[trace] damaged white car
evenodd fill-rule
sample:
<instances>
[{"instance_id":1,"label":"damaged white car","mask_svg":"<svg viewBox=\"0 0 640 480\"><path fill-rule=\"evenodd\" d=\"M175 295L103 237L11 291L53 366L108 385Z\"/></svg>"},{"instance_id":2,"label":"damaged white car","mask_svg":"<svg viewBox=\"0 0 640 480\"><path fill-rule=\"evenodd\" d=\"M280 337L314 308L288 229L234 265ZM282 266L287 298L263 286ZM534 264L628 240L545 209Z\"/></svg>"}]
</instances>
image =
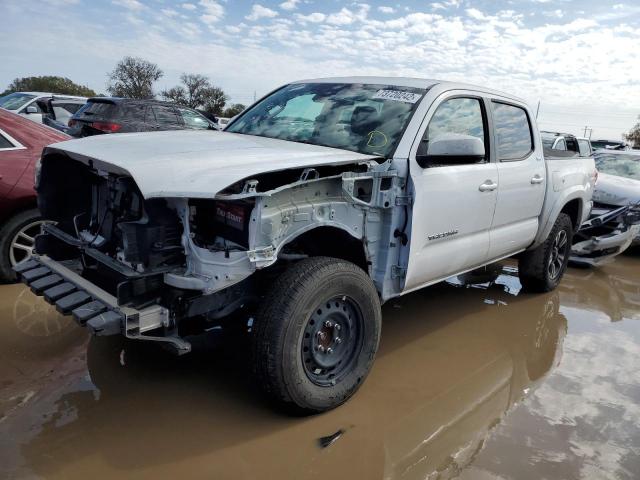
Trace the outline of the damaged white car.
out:
<instances>
[{"instance_id":1,"label":"damaged white car","mask_svg":"<svg viewBox=\"0 0 640 480\"><path fill-rule=\"evenodd\" d=\"M592 266L605 263L634 245L640 245L640 152L631 150L624 151L608 150L601 150L595 153L595 161L599 174L593 196L594 206L589 220L583 224L575 236L571 259L573 263Z\"/></svg>"},{"instance_id":2,"label":"damaged white car","mask_svg":"<svg viewBox=\"0 0 640 480\"><path fill-rule=\"evenodd\" d=\"M53 220L36 239L36 255L15 269L31 289L98 335L121 334L134 339L159 342L183 354L190 350L189 336L228 323L251 324L252 362L257 381L271 398L287 409L316 413L342 404L361 386L370 369L379 344L382 302L520 252L520 281L529 291L549 291L557 286L567 266L573 232L590 212L595 170L592 158L545 158L534 115L521 99L480 87L419 79L358 77L293 82L271 93L234 119L224 132L180 131L99 136L55 144L44 151L37 183L38 201L44 217Z\"/></svg>"}]
</instances>

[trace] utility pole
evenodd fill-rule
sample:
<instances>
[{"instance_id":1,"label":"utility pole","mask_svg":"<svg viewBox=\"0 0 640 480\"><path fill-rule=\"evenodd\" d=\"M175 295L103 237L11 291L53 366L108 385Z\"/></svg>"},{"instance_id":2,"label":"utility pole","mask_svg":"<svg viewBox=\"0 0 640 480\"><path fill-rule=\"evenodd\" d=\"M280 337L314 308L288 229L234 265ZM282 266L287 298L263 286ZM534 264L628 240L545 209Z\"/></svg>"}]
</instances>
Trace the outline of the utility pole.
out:
<instances>
[{"instance_id":1,"label":"utility pole","mask_svg":"<svg viewBox=\"0 0 640 480\"><path fill-rule=\"evenodd\" d=\"M537 105L536 116L536 120L538 119L538 115L540 107L540 100L539 100Z\"/></svg>"}]
</instances>

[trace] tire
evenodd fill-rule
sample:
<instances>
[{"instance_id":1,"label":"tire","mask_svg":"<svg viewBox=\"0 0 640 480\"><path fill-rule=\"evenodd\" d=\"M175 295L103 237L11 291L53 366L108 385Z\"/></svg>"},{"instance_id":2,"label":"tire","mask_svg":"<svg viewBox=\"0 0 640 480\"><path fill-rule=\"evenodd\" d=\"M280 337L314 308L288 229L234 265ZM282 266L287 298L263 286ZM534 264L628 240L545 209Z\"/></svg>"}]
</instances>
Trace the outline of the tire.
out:
<instances>
[{"instance_id":1,"label":"tire","mask_svg":"<svg viewBox=\"0 0 640 480\"><path fill-rule=\"evenodd\" d=\"M573 225L568 214L560 213L545 242L533 250L524 252L519 260L519 278L524 290L530 292L548 292L556 288L566 270L570 254L573 236Z\"/></svg>"},{"instance_id":2,"label":"tire","mask_svg":"<svg viewBox=\"0 0 640 480\"><path fill-rule=\"evenodd\" d=\"M15 282L16 276L11 267L31 255L30 249L34 246L34 241L27 238L33 239L34 235L38 231L40 226L43 222L40 213L37 209L30 209L19 213L10 218L0 229L0 281L4 283ZM17 240L22 248L16 247L14 243ZM28 236L20 236L20 233L24 233Z\"/></svg>"},{"instance_id":3,"label":"tire","mask_svg":"<svg viewBox=\"0 0 640 480\"><path fill-rule=\"evenodd\" d=\"M341 405L355 393L370 371L378 347L381 328L381 310L377 292L369 276L353 263L329 257L313 257L298 262L281 274L266 296L254 322L252 336L252 367L257 383L277 406L288 413L303 414L323 412Z\"/></svg>"}]
</instances>

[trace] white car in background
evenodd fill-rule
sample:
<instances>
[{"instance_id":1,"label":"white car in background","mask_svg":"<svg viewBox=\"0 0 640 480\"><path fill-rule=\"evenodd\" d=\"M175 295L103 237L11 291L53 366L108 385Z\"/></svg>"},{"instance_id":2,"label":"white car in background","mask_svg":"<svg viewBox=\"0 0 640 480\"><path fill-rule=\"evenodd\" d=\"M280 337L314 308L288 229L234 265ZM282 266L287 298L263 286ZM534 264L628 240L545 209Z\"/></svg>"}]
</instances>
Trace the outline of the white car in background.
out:
<instances>
[{"instance_id":1,"label":"white car in background","mask_svg":"<svg viewBox=\"0 0 640 480\"><path fill-rule=\"evenodd\" d=\"M62 95L45 92L16 92L0 97L0 107L22 116L38 123L43 123L43 118L47 113L51 113L48 105L50 100L56 100L58 108L63 108L61 101L66 100L70 101L71 108L69 117L88 99L85 97L66 95ZM77 106L78 101L83 102Z\"/></svg>"}]
</instances>

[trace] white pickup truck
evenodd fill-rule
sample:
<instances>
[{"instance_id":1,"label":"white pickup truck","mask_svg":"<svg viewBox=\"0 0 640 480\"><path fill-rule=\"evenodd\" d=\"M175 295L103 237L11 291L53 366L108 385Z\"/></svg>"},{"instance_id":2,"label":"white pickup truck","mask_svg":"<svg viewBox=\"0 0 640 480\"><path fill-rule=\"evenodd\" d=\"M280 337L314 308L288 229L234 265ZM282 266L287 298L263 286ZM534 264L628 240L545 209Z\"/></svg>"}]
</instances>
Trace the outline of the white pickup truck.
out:
<instances>
[{"instance_id":1,"label":"white pickup truck","mask_svg":"<svg viewBox=\"0 0 640 480\"><path fill-rule=\"evenodd\" d=\"M557 286L566 268L574 230L588 217L596 174L593 158L546 158L531 109L517 97L470 85L408 78L356 77L299 81L275 90L234 119L224 132L179 131L101 136L55 144L44 150L36 181L39 205L44 216L52 221L37 238L34 257L15 268L31 289L98 335L121 334L134 339L161 342L181 354L190 351L189 336L220 325L248 324L252 341L251 360L257 381L278 405L297 411L320 412L344 403L357 389L371 369L381 333L381 304L392 298L518 253L521 284L529 291L547 292Z\"/></svg>"}]
</instances>

